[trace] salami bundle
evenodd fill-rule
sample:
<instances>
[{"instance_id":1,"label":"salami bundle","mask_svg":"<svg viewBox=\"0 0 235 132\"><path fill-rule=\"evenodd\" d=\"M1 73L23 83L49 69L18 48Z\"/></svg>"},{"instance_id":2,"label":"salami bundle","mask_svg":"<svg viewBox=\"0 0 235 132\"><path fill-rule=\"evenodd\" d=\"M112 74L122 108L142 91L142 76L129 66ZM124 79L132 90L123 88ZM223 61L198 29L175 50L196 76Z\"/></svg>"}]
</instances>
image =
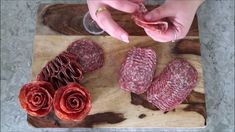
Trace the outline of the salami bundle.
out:
<instances>
[{"instance_id":1,"label":"salami bundle","mask_svg":"<svg viewBox=\"0 0 235 132\"><path fill-rule=\"evenodd\" d=\"M119 83L120 88L125 90L128 91L138 94L144 93L151 84L152 80L153 80L154 74L156 68L157 58L155 51L149 48L132 48L128 53L126 58L123 63L120 70Z\"/></svg>"},{"instance_id":2,"label":"salami bundle","mask_svg":"<svg viewBox=\"0 0 235 132\"><path fill-rule=\"evenodd\" d=\"M176 59L172 61L167 65L159 76L155 78L151 85L147 91L147 100L159 108L160 110L165 111L169 111L173 109L182 102L183 102L190 93L194 87L195 87L197 82L198 74L196 70L191 64L186 61L182 59Z\"/></svg>"}]
</instances>

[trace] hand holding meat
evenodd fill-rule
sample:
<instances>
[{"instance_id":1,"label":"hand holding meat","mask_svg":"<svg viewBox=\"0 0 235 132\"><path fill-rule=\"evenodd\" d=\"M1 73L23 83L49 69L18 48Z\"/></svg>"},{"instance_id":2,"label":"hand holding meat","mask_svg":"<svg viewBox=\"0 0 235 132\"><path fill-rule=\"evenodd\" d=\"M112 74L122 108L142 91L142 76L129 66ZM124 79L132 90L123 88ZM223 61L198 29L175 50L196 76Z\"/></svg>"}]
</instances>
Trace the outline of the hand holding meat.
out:
<instances>
[{"instance_id":1,"label":"hand holding meat","mask_svg":"<svg viewBox=\"0 0 235 132\"><path fill-rule=\"evenodd\" d=\"M145 14L144 19L149 22L153 22L162 20L166 20L168 23L168 29L164 32L154 31L147 28L144 28L144 29L148 36L149 36L156 41L163 42L175 41L176 39L180 39L184 38L187 34L191 26L193 19L198 8L203 2L205 0L166 0L165 3L149 12Z\"/></svg>"},{"instance_id":2,"label":"hand holding meat","mask_svg":"<svg viewBox=\"0 0 235 132\"><path fill-rule=\"evenodd\" d=\"M113 37L128 43L129 42L128 37L128 33L123 29L113 20L111 15L109 11L107 9L108 6L121 11L128 13L133 13L137 10L138 6L139 5L135 3L128 0L91 0L87 0L87 2L91 17L95 20L100 27L110 35Z\"/></svg>"}]
</instances>

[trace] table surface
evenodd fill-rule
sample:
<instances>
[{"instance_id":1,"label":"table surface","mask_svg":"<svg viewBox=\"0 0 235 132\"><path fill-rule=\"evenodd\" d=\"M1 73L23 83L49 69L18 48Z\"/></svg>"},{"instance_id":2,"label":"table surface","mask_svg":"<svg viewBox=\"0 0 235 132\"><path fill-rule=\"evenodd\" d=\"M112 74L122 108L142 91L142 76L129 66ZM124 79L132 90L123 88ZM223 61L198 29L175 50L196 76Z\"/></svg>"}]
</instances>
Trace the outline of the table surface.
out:
<instances>
[{"instance_id":1,"label":"table surface","mask_svg":"<svg viewBox=\"0 0 235 132\"><path fill-rule=\"evenodd\" d=\"M2 0L1 3L1 131L64 131L144 131L191 131L232 132L234 131L234 0L222 0L218 1L214 0L208 0L202 5L198 11L199 30L201 45L201 50L205 84L207 112L208 116L206 128L178 129L157 128L147 129L126 128L118 129L111 128L107 129L82 129L78 128L68 129L51 129L47 128L43 129L35 129L27 124L25 112L21 109L18 103L18 99L19 87L31 80L32 53L34 36L35 34L35 22L37 8L40 3L53 3L57 2L78 3L84 3L84 0L6 0ZM157 4L152 0L146 0L146 3L151 4Z\"/></svg>"}]
</instances>

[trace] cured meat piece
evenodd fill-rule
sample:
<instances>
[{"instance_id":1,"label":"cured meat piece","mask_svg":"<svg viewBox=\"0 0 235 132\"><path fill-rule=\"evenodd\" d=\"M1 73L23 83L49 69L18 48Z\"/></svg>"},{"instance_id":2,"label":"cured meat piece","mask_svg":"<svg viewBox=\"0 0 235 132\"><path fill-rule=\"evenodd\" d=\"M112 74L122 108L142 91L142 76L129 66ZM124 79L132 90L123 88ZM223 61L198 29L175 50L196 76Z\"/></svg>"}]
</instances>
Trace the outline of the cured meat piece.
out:
<instances>
[{"instance_id":1,"label":"cured meat piece","mask_svg":"<svg viewBox=\"0 0 235 132\"><path fill-rule=\"evenodd\" d=\"M76 60L81 66L84 73L90 72L102 67L104 63L104 53L102 48L97 44L91 40L83 39L82 39L74 42L68 46L67 51L72 54L76 55Z\"/></svg>"},{"instance_id":2,"label":"cured meat piece","mask_svg":"<svg viewBox=\"0 0 235 132\"><path fill-rule=\"evenodd\" d=\"M57 117L63 120L72 121L80 121L84 119L87 116L91 109L91 99L90 95L87 90L80 85L76 83L69 83L69 84L63 87L62 87L56 91L53 102L54 106L54 110Z\"/></svg>"},{"instance_id":3,"label":"cured meat piece","mask_svg":"<svg viewBox=\"0 0 235 132\"><path fill-rule=\"evenodd\" d=\"M50 112L52 108L53 98L55 92L53 87L50 83L42 81L33 81L33 82L26 84L21 87L20 92L18 98L21 106L29 115L34 116L41 117L45 116Z\"/></svg>"},{"instance_id":4,"label":"cured meat piece","mask_svg":"<svg viewBox=\"0 0 235 132\"><path fill-rule=\"evenodd\" d=\"M75 60L76 59L75 55L71 54L67 52L62 52L62 53L55 57L53 60L49 61L39 74L37 76L37 80L40 80L49 82L53 85L55 89L58 89L59 87L67 85L70 82L80 82L83 78L81 67Z\"/></svg>"},{"instance_id":5,"label":"cured meat piece","mask_svg":"<svg viewBox=\"0 0 235 132\"><path fill-rule=\"evenodd\" d=\"M155 51L151 50L153 49L145 48L131 48L133 49L129 50L127 57L123 63L120 70L119 82L120 88L125 90L128 91L138 94L144 93L151 84L154 74L156 67L157 57Z\"/></svg>"},{"instance_id":6,"label":"cured meat piece","mask_svg":"<svg viewBox=\"0 0 235 132\"><path fill-rule=\"evenodd\" d=\"M190 93L197 83L198 74L196 70L190 63L185 60L181 59L176 59L172 61L171 61L163 71L157 78L156 77L147 91L147 100L159 108L160 110L165 111L169 111L173 109L182 102L183 102Z\"/></svg>"},{"instance_id":7,"label":"cured meat piece","mask_svg":"<svg viewBox=\"0 0 235 132\"><path fill-rule=\"evenodd\" d=\"M143 2L136 2L138 3L140 7L138 11L135 12L132 16L132 18L138 26L143 27L141 28L146 28L150 30L163 32L167 31L168 27L168 23L166 19L161 20L157 21L146 21L144 18L144 16L147 12L148 11L145 6Z\"/></svg>"}]
</instances>

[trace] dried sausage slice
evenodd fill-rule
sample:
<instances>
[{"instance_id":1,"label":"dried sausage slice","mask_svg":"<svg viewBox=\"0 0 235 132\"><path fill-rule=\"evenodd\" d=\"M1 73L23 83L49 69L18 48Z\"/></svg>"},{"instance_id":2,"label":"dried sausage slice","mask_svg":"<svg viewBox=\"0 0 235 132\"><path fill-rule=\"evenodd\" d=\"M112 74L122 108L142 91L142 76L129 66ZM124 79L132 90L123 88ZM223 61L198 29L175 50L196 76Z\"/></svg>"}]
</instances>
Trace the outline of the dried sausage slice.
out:
<instances>
[{"instance_id":1,"label":"dried sausage slice","mask_svg":"<svg viewBox=\"0 0 235 132\"><path fill-rule=\"evenodd\" d=\"M81 66L84 73L90 72L102 67L104 63L104 53L102 48L97 44L94 41L85 39L80 39L82 40L78 40L69 45L67 49L68 52L75 55L76 56L76 60Z\"/></svg>"},{"instance_id":2,"label":"dried sausage slice","mask_svg":"<svg viewBox=\"0 0 235 132\"><path fill-rule=\"evenodd\" d=\"M169 111L173 109L182 102L183 102L190 93L197 83L198 74L196 70L190 63L185 60L181 59L176 59L172 61L171 61L163 71L157 78L156 77L147 91L147 100L159 108L160 110L165 111Z\"/></svg>"},{"instance_id":3,"label":"dried sausage slice","mask_svg":"<svg viewBox=\"0 0 235 132\"><path fill-rule=\"evenodd\" d=\"M127 57L124 61L121 67L120 71L119 82L120 88L137 94L140 94L146 91L147 89L151 84L154 74L156 67L157 57L155 51L151 50L153 49L145 48L132 48L132 49L128 51L128 53Z\"/></svg>"}]
</instances>

